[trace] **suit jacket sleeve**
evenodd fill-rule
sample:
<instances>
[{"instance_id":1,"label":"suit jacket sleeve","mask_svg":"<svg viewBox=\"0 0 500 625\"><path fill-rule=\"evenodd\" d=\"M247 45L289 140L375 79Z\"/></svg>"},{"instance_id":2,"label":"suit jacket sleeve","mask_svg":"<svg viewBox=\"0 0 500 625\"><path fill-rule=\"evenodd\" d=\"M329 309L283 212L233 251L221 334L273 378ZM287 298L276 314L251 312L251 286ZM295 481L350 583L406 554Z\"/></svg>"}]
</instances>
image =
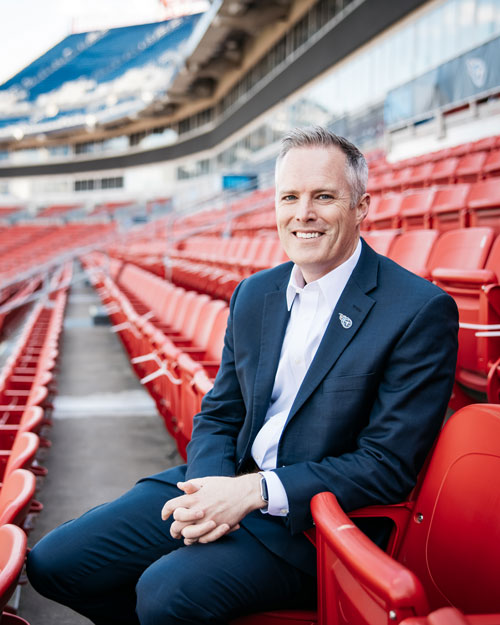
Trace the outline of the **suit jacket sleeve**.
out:
<instances>
[{"instance_id":1,"label":"suit jacket sleeve","mask_svg":"<svg viewBox=\"0 0 500 625\"><path fill-rule=\"evenodd\" d=\"M285 487L289 502L288 524L292 533L303 531L313 524L309 508L311 498L318 492L331 491L336 495L341 506L347 511L376 503L393 503L402 500L414 486L418 474L440 428L452 387L456 363L458 319L455 301L442 291L432 298L420 309L393 348L384 367L367 424L358 434L356 450L333 457L326 457L320 462L305 461L278 468L276 472Z\"/></svg>"}]
</instances>

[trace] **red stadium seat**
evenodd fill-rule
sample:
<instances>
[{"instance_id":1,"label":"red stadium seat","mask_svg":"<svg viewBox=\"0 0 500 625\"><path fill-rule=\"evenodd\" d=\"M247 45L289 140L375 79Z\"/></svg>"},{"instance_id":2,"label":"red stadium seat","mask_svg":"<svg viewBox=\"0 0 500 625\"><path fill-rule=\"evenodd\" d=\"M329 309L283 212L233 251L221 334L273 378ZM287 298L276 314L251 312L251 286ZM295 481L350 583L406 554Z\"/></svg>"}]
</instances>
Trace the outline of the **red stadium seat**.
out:
<instances>
[{"instance_id":1,"label":"red stadium seat","mask_svg":"<svg viewBox=\"0 0 500 625\"><path fill-rule=\"evenodd\" d=\"M39 439L37 435L31 432L22 432L17 435L12 448L0 449L0 480L4 480L15 470L19 468L23 468L29 469L32 465L39 447Z\"/></svg>"},{"instance_id":2,"label":"red stadium seat","mask_svg":"<svg viewBox=\"0 0 500 625\"><path fill-rule=\"evenodd\" d=\"M400 234L399 230L394 229L392 230L374 230L364 233L363 232L363 237L370 246L378 253L384 255L388 256L393 243Z\"/></svg>"},{"instance_id":3,"label":"red stadium seat","mask_svg":"<svg viewBox=\"0 0 500 625\"><path fill-rule=\"evenodd\" d=\"M496 177L500 176L500 148L496 148L489 153L483 167L483 171L486 177Z\"/></svg>"},{"instance_id":4,"label":"red stadium seat","mask_svg":"<svg viewBox=\"0 0 500 625\"><path fill-rule=\"evenodd\" d=\"M497 586L500 570L500 543L497 539L500 502L500 406L475 404L464 408L451 416L441 432L406 529L392 558L372 543L340 508L332 493L321 493L313 498L311 508L317 531L319 599L318 623L368 625L387 622L398 623L408 617L425 616L431 611L451 604L467 614L500 613L500 597Z\"/></svg>"},{"instance_id":5,"label":"red stadium seat","mask_svg":"<svg viewBox=\"0 0 500 625\"><path fill-rule=\"evenodd\" d=\"M487 157L487 152L483 151L475 152L464 154L460 159L456 171L457 182L475 182L481 179L484 165Z\"/></svg>"},{"instance_id":6,"label":"red stadium seat","mask_svg":"<svg viewBox=\"0 0 500 625\"><path fill-rule=\"evenodd\" d=\"M500 355L500 276L500 236L498 236L492 246L483 269L468 270L458 269L436 269L433 274L438 284L454 297L459 310L460 327L459 334L459 349L456 378L457 382L468 389L486 393L490 402L495 403L500 402L500 392L498 380L498 371ZM455 394L451 404L455 408L460 407L459 401L468 401L460 392Z\"/></svg>"},{"instance_id":7,"label":"red stadium seat","mask_svg":"<svg viewBox=\"0 0 500 625\"><path fill-rule=\"evenodd\" d=\"M25 560L27 541L26 535L19 527L9 524L0 527L0 612L5 608L15 589ZM1 618L2 622L7 622L8 615L4 614ZM19 622L16 617L16 622Z\"/></svg>"},{"instance_id":8,"label":"red stadium seat","mask_svg":"<svg viewBox=\"0 0 500 625\"><path fill-rule=\"evenodd\" d=\"M374 230L397 228L400 226L400 208L402 200L402 194L391 194L381 198L376 208L376 212L370 213L371 229Z\"/></svg>"},{"instance_id":9,"label":"red stadium seat","mask_svg":"<svg viewBox=\"0 0 500 625\"><path fill-rule=\"evenodd\" d=\"M470 228L451 230L443 233L436 242L429 259L429 269L434 280L440 282L445 279L447 269L458 270L463 273L469 270L483 269L487 260L494 237L494 231L490 228L484 227L482 228Z\"/></svg>"},{"instance_id":10,"label":"red stadium seat","mask_svg":"<svg viewBox=\"0 0 500 625\"><path fill-rule=\"evenodd\" d=\"M405 184L405 188L416 188L425 187L429 185L431 181L431 175L434 168L434 164L427 161L422 163L415 165L406 180Z\"/></svg>"},{"instance_id":11,"label":"red stadium seat","mask_svg":"<svg viewBox=\"0 0 500 625\"><path fill-rule=\"evenodd\" d=\"M400 207L401 224L402 230L429 228L431 227L431 208L435 191L432 187L427 189L411 190L404 193L402 199Z\"/></svg>"},{"instance_id":12,"label":"red stadium seat","mask_svg":"<svg viewBox=\"0 0 500 625\"><path fill-rule=\"evenodd\" d=\"M430 278L430 273L428 267L429 258L439 234L438 230L426 229L421 230L411 230L404 232L398 237L393 242L388 255L390 258L410 271L424 278Z\"/></svg>"},{"instance_id":13,"label":"red stadium seat","mask_svg":"<svg viewBox=\"0 0 500 625\"><path fill-rule=\"evenodd\" d=\"M465 228L467 224L467 200L470 189L470 185L464 183L460 184L455 184L436 188L431 208L432 222L433 227L441 232L452 229Z\"/></svg>"},{"instance_id":14,"label":"red stadium seat","mask_svg":"<svg viewBox=\"0 0 500 625\"><path fill-rule=\"evenodd\" d=\"M490 226L500 233L500 179L496 178L484 180L471 185L470 191L467 204L469 213L469 220L470 226Z\"/></svg>"},{"instance_id":15,"label":"red stadium seat","mask_svg":"<svg viewBox=\"0 0 500 625\"><path fill-rule=\"evenodd\" d=\"M435 185L450 184L455 181L457 165L458 166L459 159L456 155L455 157L450 157L439 160L433 163L433 168L430 177L430 182Z\"/></svg>"},{"instance_id":16,"label":"red stadium seat","mask_svg":"<svg viewBox=\"0 0 500 625\"><path fill-rule=\"evenodd\" d=\"M36 483L35 475L31 472L24 469L16 469L7 476L0 488L0 526L7 523L11 523L22 527L30 510L31 504L35 493Z\"/></svg>"}]
</instances>

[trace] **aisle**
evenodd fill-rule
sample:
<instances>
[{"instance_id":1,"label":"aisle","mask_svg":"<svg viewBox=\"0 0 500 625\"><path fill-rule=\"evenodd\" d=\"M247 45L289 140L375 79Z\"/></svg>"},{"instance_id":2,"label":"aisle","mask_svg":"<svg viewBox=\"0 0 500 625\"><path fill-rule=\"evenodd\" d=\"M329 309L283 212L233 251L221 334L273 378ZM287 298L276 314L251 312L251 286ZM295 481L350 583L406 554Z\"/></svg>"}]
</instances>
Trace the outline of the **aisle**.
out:
<instances>
[{"instance_id":1,"label":"aisle","mask_svg":"<svg viewBox=\"0 0 500 625\"><path fill-rule=\"evenodd\" d=\"M89 309L99 305L98 298L90 286L80 280L71 289L62 337L58 377L58 395L55 403L54 424L49 435L53 444L43 461L49 471L37 496L44 505L44 509L35 522L35 528L29 539L30 546L52 528L96 505L116 497L141 477L181 462L174 443L167 433L150 397L143 389L132 371L120 342L107 325L93 325ZM27 584L22 589L18 614L34 625L79 625L90 622L67 609L41 597Z\"/></svg>"}]
</instances>

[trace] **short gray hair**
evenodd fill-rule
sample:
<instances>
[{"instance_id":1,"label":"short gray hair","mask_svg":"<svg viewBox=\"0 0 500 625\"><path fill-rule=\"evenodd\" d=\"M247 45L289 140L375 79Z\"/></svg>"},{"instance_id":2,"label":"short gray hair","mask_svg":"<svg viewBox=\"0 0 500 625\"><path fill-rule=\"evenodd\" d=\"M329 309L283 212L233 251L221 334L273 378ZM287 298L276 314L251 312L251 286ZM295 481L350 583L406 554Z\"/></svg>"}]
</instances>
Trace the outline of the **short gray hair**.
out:
<instances>
[{"instance_id":1,"label":"short gray hair","mask_svg":"<svg viewBox=\"0 0 500 625\"><path fill-rule=\"evenodd\" d=\"M365 157L357 147L345 138L337 135L323 127L316 126L305 128L296 128L288 132L281 140L281 148L277 158L276 167L289 151L294 148L311 147L324 147L326 148L335 147L341 150L346 156L346 175L351 191L351 207L354 208L366 191L368 176L368 166Z\"/></svg>"}]
</instances>

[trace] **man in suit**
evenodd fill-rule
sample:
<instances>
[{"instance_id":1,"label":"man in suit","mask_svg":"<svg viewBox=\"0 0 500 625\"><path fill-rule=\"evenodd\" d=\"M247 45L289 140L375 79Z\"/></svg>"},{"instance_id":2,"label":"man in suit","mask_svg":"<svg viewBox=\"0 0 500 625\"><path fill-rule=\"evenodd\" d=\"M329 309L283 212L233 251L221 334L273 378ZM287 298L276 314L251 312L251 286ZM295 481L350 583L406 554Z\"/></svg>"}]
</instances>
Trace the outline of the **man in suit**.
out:
<instances>
[{"instance_id":1,"label":"man in suit","mask_svg":"<svg viewBox=\"0 0 500 625\"><path fill-rule=\"evenodd\" d=\"M453 384L457 346L457 311L453 300L441 290L376 253L360 239L359 227L369 207L366 160L353 144L321 128L294 131L284 138L276 169L276 214L279 236L291 262L251 276L238 286L232 299L220 371L195 420L187 464L141 480L133 489L116 501L97 508L53 531L34 548L28 559L28 577L42 594L72 607L98 624L210 623L220 625L243 613L307 604L314 598L315 550L302 532L313 526L308 504L315 493L332 490L346 511L369 504L398 502L408 494L440 427Z\"/></svg>"}]
</instances>

